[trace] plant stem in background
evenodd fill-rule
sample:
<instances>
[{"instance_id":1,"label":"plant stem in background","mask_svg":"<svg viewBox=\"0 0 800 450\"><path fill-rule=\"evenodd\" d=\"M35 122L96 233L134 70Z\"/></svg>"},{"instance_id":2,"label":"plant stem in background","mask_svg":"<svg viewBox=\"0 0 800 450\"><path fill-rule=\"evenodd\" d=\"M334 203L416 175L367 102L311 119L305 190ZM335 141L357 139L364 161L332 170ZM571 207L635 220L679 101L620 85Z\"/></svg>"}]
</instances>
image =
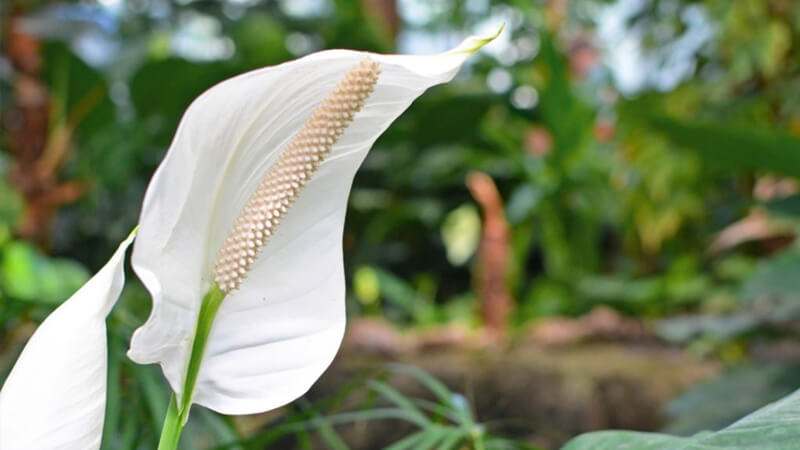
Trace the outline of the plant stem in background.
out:
<instances>
[{"instance_id":1,"label":"plant stem in background","mask_svg":"<svg viewBox=\"0 0 800 450\"><path fill-rule=\"evenodd\" d=\"M505 217L503 200L491 176L481 172L471 172L467 179L467 185L476 201L482 208L484 217L481 241L478 253L475 288L481 300L481 313L487 330L496 338L505 335L509 315L513 308L513 301L507 285L508 262L510 258L509 227Z\"/></svg>"},{"instance_id":2,"label":"plant stem in background","mask_svg":"<svg viewBox=\"0 0 800 450\"><path fill-rule=\"evenodd\" d=\"M14 88L13 101L6 122L16 124L8 128L6 143L11 159L9 180L21 193L25 202L25 210L16 230L19 235L48 248L52 223L59 208L74 202L84 193L85 186L77 180L60 180L60 171L72 148L72 132L84 115L94 107L105 92L97 90L91 99L86 99L80 112L67 110L66 103L68 74L65 63L58 79L49 86L44 79L42 45L38 37L24 30L20 16L16 12L2 37L6 40L9 60L14 69Z\"/></svg>"}]
</instances>

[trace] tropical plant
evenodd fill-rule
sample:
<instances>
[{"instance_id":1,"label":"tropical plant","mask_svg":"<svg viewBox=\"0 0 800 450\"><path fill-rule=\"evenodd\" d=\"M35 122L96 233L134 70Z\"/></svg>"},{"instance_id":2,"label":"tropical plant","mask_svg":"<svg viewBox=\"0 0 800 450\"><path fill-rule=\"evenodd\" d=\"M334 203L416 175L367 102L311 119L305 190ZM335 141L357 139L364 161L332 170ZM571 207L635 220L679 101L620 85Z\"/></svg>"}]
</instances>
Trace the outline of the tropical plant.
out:
<instances>
[{"instance_id":1,"label":"tropical plant","mask_svg":"<svg viewBox=\"0 0 800 450\"><path fill-rule=\"evenodd\" d=\"M145 199L132 260L134 268L154 298L150 320L134 333L128 357L141 364L159 362L174 392L165 418L159 449L176 449L193 403L227 414L246 414L278 408L304 394L334 358L344 331L344 285L340 242L350 181L377 137L427 88L450 80L466 59L501 32L491 36L469 38L452 51L432 56L389 56L349 51L320 52L290 63L248 73L217 85L195 100L181 121L170 151L152 180ZM105 318L122 293L124 254L133 237L131 233L102 270L50 316L30 340L0 393L0 444L7 449L52 448L99 449L105 408L106 353ZM44 390L45 378L55 376L61 381ZM43 413L48 415L37 427L27 426Z\"/></svg>"}]
</instances>

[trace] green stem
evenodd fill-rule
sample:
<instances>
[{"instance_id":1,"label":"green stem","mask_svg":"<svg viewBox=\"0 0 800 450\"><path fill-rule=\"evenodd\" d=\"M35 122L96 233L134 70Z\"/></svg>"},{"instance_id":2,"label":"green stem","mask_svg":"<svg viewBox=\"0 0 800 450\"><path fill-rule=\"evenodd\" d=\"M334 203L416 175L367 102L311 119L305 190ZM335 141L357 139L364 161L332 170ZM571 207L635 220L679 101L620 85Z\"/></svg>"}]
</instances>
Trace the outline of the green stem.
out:
<instances>
[{"instance_id":1,"label":"green stem","mask_svg":"<svg viewBox=\"0 0 800 450\"><path fill-rule=\"evenodd\" d=\"M182 428L179 421L179 416L177 408L177 402L176 397L173 393L170 400L169 405L164 422L158 448L158 450L176 450L178 445Z\"/></svg>"},{"instance_id":2,"label":"green stem","mask_svg":"<svg viewBox=\"0 0 800 450\"><path fill-rule=\"evenodd\" d=\"M200 311L198 315L193 343L182 392L183 394L179 400L173 394L165 419L158 450L176 450L179 442L181 433L188 419L195 387L207 343L212 327L214 319L221 304L225 297L225 293L214 283L204 297L202 302Z\"/></svg>"},{"instance_id":3,"label":"green stem","mask_svg":"<svg viewBox=\"0 0 800 450\"><path fill-rule=\"evenodd\" d=\"M184 383L183 395L180 400L179 410L181 422L181 427L183 427L188 419L189 412L192 402L193 394L203 357L205 349L215 316L225 296L216 283L214 283L203 299L200 311L198 316L196 329L186 376Z\"/></svg>"}]
</instances>

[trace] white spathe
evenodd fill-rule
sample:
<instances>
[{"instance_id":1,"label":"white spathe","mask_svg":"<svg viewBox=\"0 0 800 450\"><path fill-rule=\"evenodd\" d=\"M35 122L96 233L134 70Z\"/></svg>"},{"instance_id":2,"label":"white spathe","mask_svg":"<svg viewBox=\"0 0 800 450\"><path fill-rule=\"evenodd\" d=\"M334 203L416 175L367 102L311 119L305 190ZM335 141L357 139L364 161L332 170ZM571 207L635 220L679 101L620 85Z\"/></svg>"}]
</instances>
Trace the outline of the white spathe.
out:
<instances>
[{"instance_id":1,"label":"white spathe","mask_svg":"<svg viewBox=\"0 0 800 450\"><path fill-rule=\"evenodd\" d=\"M140 220L140 233L133 251L132 266L153 296L153 309L147 322L134 333L128 357L139 363L159 363L173 390L180 395L201 300L211 285L215 257L233 222L268 169L313 111L349 70L367 57L381 64L381 74L371 96L303 190L258 257L240 288L226 296L214 322L193 397L194 402L225 414L250 414L274 409L304 394L334 359L345 329L345 287L342 256L342 234L348 195L354 175L376 139L427 88L451 80L467 57L496 36L469 39L451 52L427 56L384 55L344 50L323 51L291 62L246 73L216 85L195 100L184 115L168 152L149 185Z\"/></svg>"},{"instance_id":2,"label":"white spathe","mask_svg":"<svg viewBox=\"0 0 800 450\"><path fill-rule=\"evenodd\" d=\"M50 314L37 329L26 345L0 392L0 450L95 450L100 448L106 401L107 355L106 317L118 299L124 283L124 253L134 237L133 233L119 247L106 265L71 297Z\"/></svg>"}]
</instances>

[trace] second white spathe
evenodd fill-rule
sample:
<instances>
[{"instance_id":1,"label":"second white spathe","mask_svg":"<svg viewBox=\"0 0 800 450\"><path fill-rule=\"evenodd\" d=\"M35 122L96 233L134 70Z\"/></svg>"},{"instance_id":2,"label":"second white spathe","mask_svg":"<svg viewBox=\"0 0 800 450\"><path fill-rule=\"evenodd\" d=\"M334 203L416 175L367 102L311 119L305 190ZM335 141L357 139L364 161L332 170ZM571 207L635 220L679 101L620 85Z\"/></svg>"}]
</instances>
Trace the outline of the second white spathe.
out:
<instances>
[{"instance_id":1,"label":"second white spathe","mask_svg":"<svg viewBox=\"0 0 800 450\"><path fill-rule=\"evenodd\" d=\"M119 247L106 265L73 295L49 315L36 330L26 345L0 391L0 450L96 450L100 448L106 406L107 352L106 317L119 298L124 284L124 255L134 236L133 232Z\"/></svg>"}]
</instances>

